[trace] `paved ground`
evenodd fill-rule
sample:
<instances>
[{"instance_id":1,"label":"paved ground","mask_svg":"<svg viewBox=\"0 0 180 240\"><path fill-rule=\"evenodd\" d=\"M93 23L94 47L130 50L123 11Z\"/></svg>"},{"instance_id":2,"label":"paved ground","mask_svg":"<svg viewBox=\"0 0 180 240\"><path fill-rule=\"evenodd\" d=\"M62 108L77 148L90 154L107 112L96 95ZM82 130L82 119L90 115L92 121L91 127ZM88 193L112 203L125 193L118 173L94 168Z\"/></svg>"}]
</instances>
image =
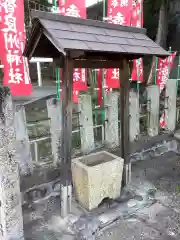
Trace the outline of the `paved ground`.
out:
<instances>
[{"instance_id":1,"label":"paved ground","mask_svg":"<svg viewBox=\"0 0 180 240\"><path fill-rule=\"evenodd\" d=\"M157 188L157 191L154 191L153 201L149 205L149 207L141 208L129 216L127 215L124 220L123 217L112 225L97 232L96 236L83 239L116 240L173 240L180 239L180 161L180 156L178 156L174 153L168 153L163 156L146 161L140 161L132 165L132 181L138 188L140 185L146 189L146 184L150 184L153 186L149 189ZM24 207L24 217L26 240L35 239L41 240L46 239L51 240L55 240L59 239L64 240L74 239L74 236L70 234L71 230L69 228L68 235L66 230L62 232L63 226L65 227L66 223L60 219L59 206L60 206L59 197L52 196L48 201L41 202L36 206L29 206ZM77 215L80 215L84 212L76 207L73 208ZM144 194L143 189L142 194Z\"/></svg>"}]
</instances>

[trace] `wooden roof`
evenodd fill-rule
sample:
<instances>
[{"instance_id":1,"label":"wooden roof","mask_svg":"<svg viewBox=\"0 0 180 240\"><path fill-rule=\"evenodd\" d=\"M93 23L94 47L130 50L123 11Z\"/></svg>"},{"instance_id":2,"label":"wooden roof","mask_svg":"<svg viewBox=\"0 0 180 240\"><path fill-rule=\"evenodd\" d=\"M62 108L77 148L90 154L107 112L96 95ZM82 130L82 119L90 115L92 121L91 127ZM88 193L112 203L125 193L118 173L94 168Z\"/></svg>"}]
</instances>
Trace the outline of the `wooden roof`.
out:
<instances>
[{"instance_id":1,"label":"wooden roof","mask_svg":"<svg viewBox=\"0 0 180 240\"><path fill-rule=\"evenodd\" d=\"M163 49L149 38L146 35L146 30L138 28L122 26L88 19L87 20L78 18L63 16L59 14L36 11L32 11L33 23L29 40L26 45L24 55L29 58L34 57L46 57L59 58L60 54L65 55L70 51L82 51L84 56L90 54L94 53L100 57L104 58L106 55L106 58L111 55L116 59L120 54L127 58L132 59L141 57L145 55L154 55L160 57L165 57L169 55L169 53Z\"/></svg>"}]
</instances>

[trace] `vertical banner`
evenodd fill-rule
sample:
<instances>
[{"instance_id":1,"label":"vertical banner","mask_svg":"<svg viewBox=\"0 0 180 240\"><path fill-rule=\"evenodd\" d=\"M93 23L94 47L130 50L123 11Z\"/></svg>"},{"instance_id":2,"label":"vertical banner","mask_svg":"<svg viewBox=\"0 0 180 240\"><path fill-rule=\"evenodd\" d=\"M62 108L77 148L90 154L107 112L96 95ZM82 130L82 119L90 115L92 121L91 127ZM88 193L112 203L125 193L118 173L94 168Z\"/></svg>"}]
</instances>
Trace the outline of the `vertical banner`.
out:
<instances>
[{"instance_id":1,"label":"vertical banner","mask_svg":"<svg viewBox=\"0 0 180 240\"><path fill-rule=\"evenodd\" d=\"M143 27L143 0L133 0L132 10L131 21L131 26L139 28ZM134 81L142 82L143 80L143 61L141 57L140 59L134 60L133 63L133 68L132 73L131 80L136 80Z\"/></svg>"},{"instance_id":2,"label":"vertical banner","mask_svg":"<svg viewBox=\"0 0 180 240\"><path fill-rule=\"evenodd\" d=\"M162 92L165 86L168 79L173 66L173 62L177 52L174 52L168 57L164 59L159 58L158 62L158 66L156 79L156 83L159 87L160 89L160 93ZM164 110L160 119L160 126L161 128L165 128L166 127L165 116L165 112Z\"/></svg>"},{"instance_id":3,"label":"vertical banner","mask_svg":"<svg viewBox=\"0 0 180 240\"><path fill-rule=\"evenodd\" d=\"M174 59L176 55L176 52L175 52L173 53L168 57L164 59L159 58L158 61L158 66L156 80L156 84L159 86L160 90L161 93L164 88L169 77L169 75L172 69Z\"/></svg>"},{"instance_id":4,"label":"vertical banner","mask_svg":"<svg viewBox=\"0 0 180 240\"><path fill-rule=\"evenodd\" d=\"M4 69L4 74L3 85L9 86L11 91L12 96L24 96L31 95L32 91L32 87L29 75L27 60L22 56L26 40L26 36L24 26L24 0L1 0L1 4L0 8L1 14L1 26L0 33L1 49L0 51L2 63L4 66L3 71Z\"/></svg>"},{"instance_id":5,"label":"vertical banner","mask_svg":"<svg viewBox=\"0 0 180 240\"><path fill-rule=\"evenodd\" d=\"M78 18L86 18L86 7L85 0L59 0L59 13L65 16L77 17ZM84 91L88 90L87 83L87 78L86 80L87 73L86 69L75 68L73 74L73 101L76 103L78 103L78 99L79 91Z\"/></svg>"},{"instance_id":6,"label":"vertical banner","mask_svg":"<svg viewBox=\"0 0 180 240\"><path fill-rule=\"evenodd\" d=\"M107 19L108 22L111 23L126 26L130 26L131 22L132 3L132 0L118 0L120 1L114 0L108 0ZM106 84L108 88L119 88L119 69L107 69L106 78Z\"/></svg>"}]
</instances>

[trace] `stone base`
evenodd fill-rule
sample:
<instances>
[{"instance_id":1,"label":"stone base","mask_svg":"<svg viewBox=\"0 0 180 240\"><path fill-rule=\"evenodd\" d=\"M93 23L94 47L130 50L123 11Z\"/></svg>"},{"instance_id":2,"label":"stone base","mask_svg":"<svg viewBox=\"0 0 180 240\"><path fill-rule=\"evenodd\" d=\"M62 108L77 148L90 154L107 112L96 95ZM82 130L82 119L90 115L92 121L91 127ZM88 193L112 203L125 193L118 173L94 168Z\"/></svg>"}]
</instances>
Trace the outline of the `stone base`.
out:
<instances>
[{"instance_id":1,"label":"stone base","mask_svg":"<svg viewBox=\"0 0 180 240\"><path fill-rule=\"evenodd\" d=\"M174 135L174 137L178 140L180 140L180 130L177 130Z\"/></svg>"},{"instance_id":2,"label":"stone base","mask_svg":"<svg viewBox=\"0 0 180 240\"><path fill-rule=\"evenodd\" d=\"M120 195L122 178L124 161L122 158L116 156L105 151L91 154L90 155L81 157L79 158L73 159L72 164L72 170L73 182L75 189L75 196L77 200L85 209L90 210L97 208L100 203L101 203L103 199L108 198L117 199Z\"/></svg>"}]
</instances>

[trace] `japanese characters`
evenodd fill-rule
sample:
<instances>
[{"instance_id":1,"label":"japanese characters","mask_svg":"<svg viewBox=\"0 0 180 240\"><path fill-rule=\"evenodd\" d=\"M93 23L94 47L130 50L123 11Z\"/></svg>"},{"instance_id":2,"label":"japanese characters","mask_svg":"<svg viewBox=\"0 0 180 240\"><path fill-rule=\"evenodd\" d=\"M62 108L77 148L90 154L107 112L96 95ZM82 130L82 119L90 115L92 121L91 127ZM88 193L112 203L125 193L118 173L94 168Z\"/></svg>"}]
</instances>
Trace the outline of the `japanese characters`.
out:
<instances>
[{"instance_id":1,"label":"japanese characters","mask_svg":"<svg viewBox=\"0 0 180 240\"><path fill-rule=\"evenodd\" d=\"M176 51L174 54L173 52L170 56L165 59L159 59L158 64L158 68L157 72L156 81L157 85L159 85L160 89L161 92L164 88L167 81L168 80L171 69L172 69L173 61L176 55Z\"/></svg>"},{"instance_id":2,"label":"japanese characters","mask_svg":"<svg viewBox=\"0 0 180 240\"><path fill-rule=\"evenodd\" d=\"M176 55L176 51L175 53L173 53L168 57L165 59L159 59L158 62L158 66L156 78L156 84L159 85L160 91L161 93L165 87L167 81L169 77L169 75L173 65L173 61ZM165 128L166 124L165 117L165 110L164 110L162 115L160 119L160 126L161 128Z\"/></svg>"},{"instance_id":3,"label":"japanese characters","mask_svg":"<svg viewBox=\"0 0 180 240\"><path fill-rule=\"evenodd\" d=\"M76 17L80 18L80 11L76 5L75 4L71 4L66 10L65 15L68 16Z\"/></svg>"},{"instance_id":4,"label":"japanese characters","mask_svg":"<svg viewBox=\"0 0 180 240\"><path fill-rule=\"evenodd\" d=\"M139 28L141 28L143 25L142 6L143 1L144 0L133 0L132 5L132 13L131 26ZM135 60L133 62L133 69L131 79L136 81L141 82L143 81L143 62L142 57L141 59Z\"/></svg>"},{"instance_id":5,"label":"japanese characters","mask_svg":"<svg viewBox=\"0 0 180 240\"><path fill-rule=\"evenodd\" d=\"M122 25L130 25L131 16L132 6L132 0L109 0L108 3L108 9L107 18L109 23L112 23Z\"/></svg>"},{"instance_id":6,"label":"japanese characters","mask_svg":"<svg viewBox=\"0 0 180 240\"><path fill-rule=\"evenodd\" d=\"M66 16L81 18L86 18L86 13L85 0L78 1L74 0L69 0L63 1L65 0L59 0L59 13ZM87 90L86 75L86 69L75 68L73 74L73 100L76 104L78 101L79 90L80 91L85 91Z\"/></svg>"},{"instance_id":7,"label":"japanese characters","mask_svg":"<svg viewBox=\"0 0 180 240\"><path fill-rule=\"evenodd\" d=\"M25 60L22 55L24 47L25 38L24 27L24 6L22 6L22 1L16 0L2 0L0 4L1 18L2 23L1 28L3 40L1 38L3 51L2 52L2 60L4 67L4 85L10 86L12 96L19 95L28 95L32 93L32 88L28 74L26 73ZM21 13L21 16L18 14ZM21 18L22 15L22 20Z\"/></svg>"},{"instance_id":8,"label":"japanese characters","mask_svg":"<svg viewBox=\"0 0 180 240\"><path fill-rule=\"evenodd\" d=\"M132 0L108 0L108 9L107 20L109 23L126 26L129 26L131 22L132 3ZM107 87L106 90L108 89L115 88L119 88L119 69L107 69L107 73L105 78Z\"/></svg>"}]
</instances>

